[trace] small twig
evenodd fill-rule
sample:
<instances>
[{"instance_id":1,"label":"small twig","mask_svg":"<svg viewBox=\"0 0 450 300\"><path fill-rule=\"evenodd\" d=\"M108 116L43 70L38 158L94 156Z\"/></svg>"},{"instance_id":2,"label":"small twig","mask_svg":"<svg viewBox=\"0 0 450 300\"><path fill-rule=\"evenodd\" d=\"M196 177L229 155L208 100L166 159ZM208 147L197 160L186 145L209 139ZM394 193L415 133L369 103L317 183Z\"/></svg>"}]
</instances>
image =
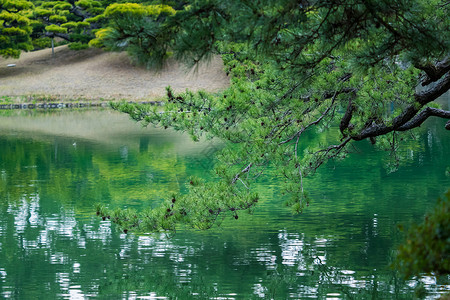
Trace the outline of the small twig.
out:
<instances>
[{"instance_id":1,"label":"small twig","mask_svg":"<svg viewBox=\"0 0 450 300\"><path fill-rule=\"evenodd\" d=\"M249 188L244 182L241 178L238 178L238 181L239 179L241 183L245 186L248 191L249 189Z\"/></svg>"},{"instance_id":2,"label":"small twig","mask_svg":"<svg viewBox=\"0 0 450 300\"><path fill-rule=\"evenodd\" d=\"M318 150L318 151L313 154L317 154L321 152L325 152L325 155L329 153L332 150L338 149L337 153L339 153L346 144L352 139L351 137L347 137L341 144L337 145L332 145L325 149Z\"/></svg>"},{"instance_id":3,"label":"small twig","mask_svg":"<svg viewBox=\"0 0 450 300\"><path fill-rule=\"evenodd\" d=\"M318 119L312 122L307 125L302 127L301 130L300 130L291 137L288 139L279 143L279 145L285 144L285 143L289 142L297 136L298 138L305 130L314 125L317 125L329 112L334 105L336 97L336 96L338 93L338 91L336 91L333 96L332 99L332 103L327 108L321 115Z\"/></svg>"},{"instance_id":4,"label":"small twig","mask_svg":"<svg viewBox=\"0 0 450 300\"><path fill-rule=\"evenodd\" d=\"M298 146L300 135L298 135L297 138L294 149L295 154L295 158L297 158Z\"/></svg>"},{"instance_id":5,"label":"small twig","mask_svg":"<svg viewBox=\"0 0 450 300\"><path fill-rule=\"evenodd\" d=\"M232 181L232 184L236 184L234 183L239 179L240 175L241 175L248 172L252 166L254 164L252 163L251 163L247 165L247 167L243 169L240 173L236 174L236 175Z\"/></svg>"},{"instance_id":6,"label":"small twig","mask_svg":"<svg viewBox=\"0 0 450 300\"><path fill-rule=\"evenodd\" d=\"M301 170L301 166L298 167L300 178L301 191L302 195L304 194L303 183L303 178Z\"/></svg>"}]
</instances>

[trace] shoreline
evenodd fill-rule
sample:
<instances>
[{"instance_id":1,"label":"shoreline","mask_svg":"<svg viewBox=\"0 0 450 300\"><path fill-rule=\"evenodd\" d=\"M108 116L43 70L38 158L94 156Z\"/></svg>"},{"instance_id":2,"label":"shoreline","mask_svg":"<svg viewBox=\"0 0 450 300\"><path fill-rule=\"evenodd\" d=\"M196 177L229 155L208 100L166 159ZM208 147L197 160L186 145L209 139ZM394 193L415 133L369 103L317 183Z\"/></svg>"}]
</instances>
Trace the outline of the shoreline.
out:
<instances>
[{"instance_id":1,"label":"shoreline","mask_svg":"<svg viewBox=\"0 0 450 300\"><path fill-rule=\"evenodd\" d=\"M30 103L16 103L0 104L0 110L19 110L42 109L57 109L90 108L109 108L109 102L116 102L111 100L112 101L94 102L85 101L71 102L52 102ZM127 101L128 103L132 103L145 104L155 106L161 106L165 103L162 101Z\"/></svg>"}]
</instances>

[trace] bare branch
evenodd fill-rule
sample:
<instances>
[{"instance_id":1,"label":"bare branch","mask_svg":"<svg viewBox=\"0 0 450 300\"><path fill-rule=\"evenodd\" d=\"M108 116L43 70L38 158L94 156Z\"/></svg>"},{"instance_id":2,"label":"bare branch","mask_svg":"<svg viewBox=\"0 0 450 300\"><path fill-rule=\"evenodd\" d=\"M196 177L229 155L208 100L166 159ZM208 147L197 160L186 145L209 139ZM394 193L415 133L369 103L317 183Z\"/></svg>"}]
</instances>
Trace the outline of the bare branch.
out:
<instances>
[{"instance_id":1,"label":"bare branch","mask_svg":"<svg viewBox=\"0 0 450 300\"><path fill-rule=\"evenodd\" d=\"M238 178L239 181L244 185L247 190L250 188L244 183L244 181L240 178Z\"/></svg>"},{"instance_id":2,"label":"bare branch","mask_svg":"<svg viewBox=\"0 0 450 300\"><path fill-rule=\"evenodd\" d=\"M347 137L344 141L337 145L332 145L327 148L319 150L314 153L314 155L319 157L319 158L316 163L314 167L311 167L315 170L316 170L324 163L327 158L332 158L330 157L336 156L343 150L347 143L351 141L353 137ZM336 152L333 155L329 156L329 153L332 151Z\"/></svg>"},{"instance_id":3,"label":"bare branch","mask_svg":"<svg viewBox=\"0 0 450 300\"><path fill-rule=\"evenodd\" d=\"M73 5L71 9L70 8L70 12L77 16L78 16L84 19L92 17L92 15L86 11L84 10L80 7L73 4L71 5Z\"/></svg>"},{"instance_id":4,"label":"bare branch","mask_svg":"<svg viewBox=\"0 0 450 300\"><path fill-rule=\"evenodd\" d=\"M413 118L411 120L395 130L398 131L404 131L409 130L413 128L419 127L428 117L433 116L450 119L450 111L447 111L439 109L428 107L427 107L419 113Z\"/></svg>"},{"instance_id":5,"label":"bare branch","mask_svg":"<svg viewBox=\"0 0 450 300\"><path fill-rule=\"evenodd\" d=\"M253 163L251 163L247 165L247 167L243 169L240 173L236 174L236 175L232 181L232 184L236 184L235 183L239 178L242 174L247 173L250 169L252 167Z\"/></svg>"},{"instance_id":6,"label":"bare branch","mask_svg":"<svg viewBox=\"0 0 450 300\"><path fill-rule=\"evenodd\" d=\"M53 32L45 32L45 36L53 38L54 37L58 37L63 39L67 41L71 40L70 39L70 38L69 34Z\"/></svg>"},{"instance_id":7,"label":"bare branch","mask_svg":"<svg viewBox=\"0 0 450 300\"><path fill-rule=\"evenodd\" d=\"M416 101L422 105L424 105L433 101L442 95L447 91L450 89L450 70L448 70L445 76L433 87L424 91L415 94L415 97Z\"/></svg>"},{"instance_id":8,"label":"bare branch","mask_svg":"<svg viewBox=\"0 0 450 300\"><path fill-rule=\"evenodd\" d=\"M299 141L300 137L298 134L294 149L295 154L295 158L297 158L298 146Z\"/></svg>"},{"instance_id":9,"label":"bare branch","mask_svg":"<svg viewBox=\"0 0 450 300\"><path fill-rule=\"evenodd\" d=\"M338 154L348 142L352 139L351 137L347 137L344 141L337 145L332 145L325 149L318 150L318 151L313 154L317 154L322 152L325 152L325 156L326 155L333 150L336 150Z\"/></svg>"},{"instance_id":10,"label":"bare branch","mask_svg":"<svg viewBox=\"0 0 450 300\"><path fill-rule=\"evenodd\" d=\"M435 65L430 64L426 65L420 65L414 66L417 68L424 71L425 72L427 76L422 82L422 86L425 86L440 79L443 75L449 71L450 71L450 57L446 57L445 59L439 62Z\"/></svg>"},{"instance_id":11,"label":"bare branch","mask_svg":"<svg viewBox=\"0 0 450 300\"><path fill-rule=\"evenodd\" d=\"M304 194L303 181L303 177L300 165L298 168L300 179L301 191L302 195Z\"/></svg>"},{"instance_id":12,"label":"bare branch","mask_svg":"<svg viewBox=\"0 0 450 300\"><path fill-rule=\"evenodd\" d=\"M341 120L340 125L340 129L341 133L345 136L344 134L344 130L348 128L353 115L354 109L355 111L355 107L352 102L353 98L352 96L349 100L347 108L345 113Z\"/></svg>"}]
</instances>

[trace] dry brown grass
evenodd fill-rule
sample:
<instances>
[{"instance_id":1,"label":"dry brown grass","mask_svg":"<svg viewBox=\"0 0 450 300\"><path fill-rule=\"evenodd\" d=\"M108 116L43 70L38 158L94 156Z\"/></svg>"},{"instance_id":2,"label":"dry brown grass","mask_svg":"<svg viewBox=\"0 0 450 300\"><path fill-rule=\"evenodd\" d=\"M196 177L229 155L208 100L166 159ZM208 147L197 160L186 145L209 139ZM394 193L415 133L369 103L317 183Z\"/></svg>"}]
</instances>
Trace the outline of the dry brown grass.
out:
<instances>
[{"instance_id":1,"label":"dry brown grass","mask_svg":"<svg viewBox=\"0 0 450 300\"><path fill-rule=\"evenodd\" d=\"M217 91L228 87L229 81L223 70L222 61L217 57L208 63L200 65L197 72L187 70L181 65L173 61L160 72L156 72L132 65L126 53L115 53L105 52L99 49L88 49L80 51L73 51L64 46L55 48L55 58L51 54L51 49L47 49L28 53L23 53L19 59L0 59L0 96L11 96L18 101L26 101L30 99L50 96L55 99L64 100L78 99L99 100L125 99L130 100L153 100L164 95L166 86L170 85L175 91L196 90ZM8 64L16 64L16 67L7 67Z\"/></svg>"}]
</instances>

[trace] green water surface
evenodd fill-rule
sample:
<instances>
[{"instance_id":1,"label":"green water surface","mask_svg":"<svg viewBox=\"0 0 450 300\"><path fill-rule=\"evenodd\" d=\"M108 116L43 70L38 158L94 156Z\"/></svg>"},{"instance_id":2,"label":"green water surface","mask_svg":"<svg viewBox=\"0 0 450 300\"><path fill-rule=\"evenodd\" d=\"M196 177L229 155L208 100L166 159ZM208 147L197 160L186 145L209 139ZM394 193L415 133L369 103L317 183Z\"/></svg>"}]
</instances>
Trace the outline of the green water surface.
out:
<instances>
[{"instance_id":1,"label":"green water surface","mask_svg":"<svg viewBox=\"0 0 450 300\"><path fill-rule=\"evenodd\" d=\"M214 163L213 154L223 146L218 141L193 143L186 136L166 130L142 128L123 115L109 110L47 112L9 112L0 116L0 298L27 299L273 299L413 299L418 286L426 288L426 298L436 298L450 289L448 278L423 277L416 280L403 281L389 266L396 248L403 239L396 226L422 220L424 214L450 186L450 133L444 130L442 120L430 120L420 129L416 140L400 150L401 164L396 172L392 172L388 154L375 149L365 141L359 143L347 160L326 163L313 178L306 180L305 185L312 199L311 205L300 215L294 215L284 206L276 178L264 178L256 188L262 197L253 215L243 214L236 220L230 217L219 227L208 231L180 230L170 240L164 236L124 234L107 220L103 221L95 216L94 203L103 203L113 207L128 207L143 208L156 205L173 191L183 190L187 178L192 175L208 178L208 171Z\"/></svg>"}]
</instances>

